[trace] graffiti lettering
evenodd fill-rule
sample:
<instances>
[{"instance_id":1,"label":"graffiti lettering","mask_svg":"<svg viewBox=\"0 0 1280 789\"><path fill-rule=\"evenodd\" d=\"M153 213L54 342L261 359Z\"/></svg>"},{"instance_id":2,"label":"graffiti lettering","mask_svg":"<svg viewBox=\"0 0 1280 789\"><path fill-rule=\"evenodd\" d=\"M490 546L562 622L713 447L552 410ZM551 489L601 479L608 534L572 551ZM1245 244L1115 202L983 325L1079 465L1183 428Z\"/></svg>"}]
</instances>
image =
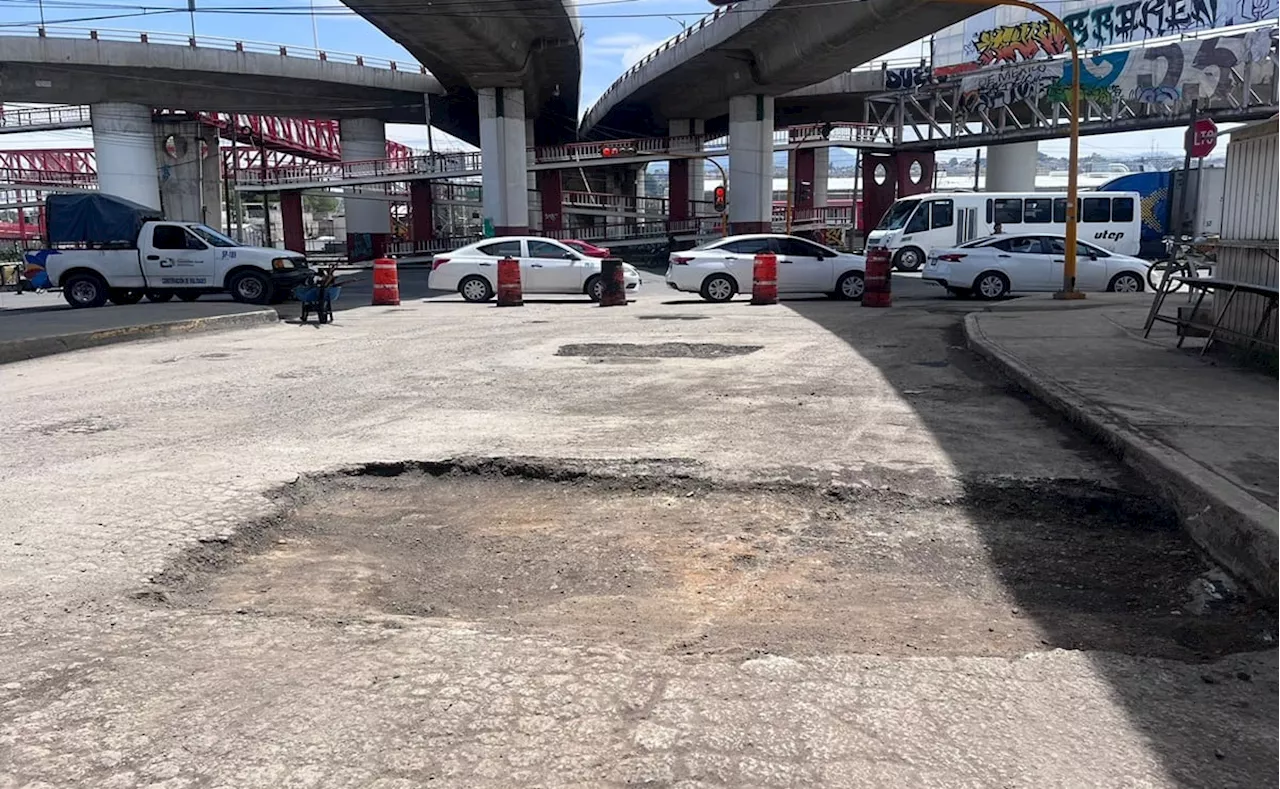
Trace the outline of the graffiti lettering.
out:
<instances>
[{"instance_id":1,"label":"graffiti lettering","mask_svg":"<svg viewBox=\"0 0 1280 789\"><path fill-rule=\"evenodd\" d=\"M1135 0L1127 3L1102 5L1067 15L1063 21L1081 48L1094 48L1132 42L1143 38L1170 34L1195 29L1213 27L1218 14L1218 0Z\"/></svg>"},{"instance_id":2,"label":"graffiti lettering","mask_svg":"<svg viewBox=\"0 0 1280 789\"><path fill-rule=\"evenodd\" d=\"M1204 41L1197 51L1192 62L1193 69L1202 70L1211 67L1216 67L1218 72L1217 82L1213 91L1213 97L1218 98L1228 95L1235 82L1231 71L1239 62L1239 58L1229 49L1218 46L1218 38L1212 38Z\"/></svg>"},{"instance_id":3,"label":"graffiti lettering","mask_svg":"<svg viewBox=\"0 0 1280 789\"><path fill-rule=\"evenodd\" d=\"M982 31L975 36L973 44L978 54L977 61L980 65L1000 63L1012 63L1033 59L1042 53L1050 56L1063 53L1067 46L1066 39L1061 29L1045 21L1033 21L1011 26L1004 26Z\"/></svg>"},{"instance_id":4,"label":"graffiti lettering","mask_svg":"<svg viewBox=\"0 0 1280 789\"><path fill-rule=\"evenodd\" d=\"M1146 86L1144 87L1135 87L1130 93L1130 98L1138 102L1152 104L1177 102L1182 98L1178 89L1164 86Z\"/></svg>"},{"instance_id":5,"label":"graffiti lettering","mask_svg":"<svg viewBox=\"0 0 1280 789\"><path fill-rule=\"evenodd\" d=\"M1035 103L1043 93L1045 88L1061 79L1061 64L1049 63L1029 67L1001 70L991 73L964 77L961 82L962 102L967 111L981 111L1005 107L1016 103L1029 101Z\"/></svg>"},{"instance_id":6,"label":"graffiti lettering","mask_svg":"<svg viewBox=\"0 0 1280 789\"><path fill-rule=\"evenodd\" d=\"M885 86L887 90L907 90L926 85L932 82L933 77L931 69L927 66L918 66L906 68L890 69L885 72Z\"/></svg>"},{"instance_id":7,"label":"graffiti lettering","mask_svg":"<svg viewBox=\"0 0 1280 789\"><path fill-rule=\"evenodd\" d=\"M1092 102L1098 105L1109 107L1123 99L1123 91L1117 86L1081 85L1081 102ZM1049 101L1066 103L1070 98L1070 86L1069 77L1064 80L1049 85L1044 94Z\"/></svg>"}]
</instances>

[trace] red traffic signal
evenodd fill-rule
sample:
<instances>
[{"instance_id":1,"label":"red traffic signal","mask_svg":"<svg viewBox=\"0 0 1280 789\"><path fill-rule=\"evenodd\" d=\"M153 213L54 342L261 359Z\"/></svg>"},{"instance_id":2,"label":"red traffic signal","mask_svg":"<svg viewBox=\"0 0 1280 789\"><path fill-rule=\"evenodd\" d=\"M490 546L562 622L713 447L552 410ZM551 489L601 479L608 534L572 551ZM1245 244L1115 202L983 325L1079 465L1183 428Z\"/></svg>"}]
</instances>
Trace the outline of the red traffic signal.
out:
<instances>
[{"instance_id":1,"label":"red traffic signal","mask_svg":"<svg viewBox=\"0 0 1280 789\"><path fill-rule=\"evenodd\" d=\"M607 146L602 149L602 155L607 158L626 156L633 156L637 155L637 148L633 145L623 145L619 146Z\"/></svg>"},{"instance_id":2,"label":"red traffic signal","mask_svg":"<svg viewBox=\"0 0 1280 789\"><path fill-rule=\"evenodd\" d=\"M725 186L721 185L714 188L713 201L714 210L718 213L723 213L727 205L727 190Z\"/></svg>"}]
</instances>

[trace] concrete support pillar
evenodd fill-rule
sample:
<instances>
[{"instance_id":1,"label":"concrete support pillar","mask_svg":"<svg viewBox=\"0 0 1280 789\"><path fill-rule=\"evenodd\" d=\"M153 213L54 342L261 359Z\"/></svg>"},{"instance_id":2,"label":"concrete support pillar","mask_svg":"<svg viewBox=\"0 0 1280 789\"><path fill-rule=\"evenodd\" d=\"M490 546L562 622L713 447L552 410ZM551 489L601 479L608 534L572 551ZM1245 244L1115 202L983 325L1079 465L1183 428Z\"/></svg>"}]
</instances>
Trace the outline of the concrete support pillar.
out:
<instances>
[{"instance_id":1,"label":"concrete support pillar","mask_svg":"<svg viewBox=\"0 0 1280 789\"><path fill-rule=\"evenodd\" d=\"M280 193L280 209L284 240L284 247L289 250L305 254L306 250L305 235L303 216L302 194L297 191L287 191Z\"/></svg>"},{"instance_id":2,"label":"concrete support pillar","mask_svg":"<svg viewBox=\"0 0 1280 789\"><path fill-rule=\"evenodd\" d=\"M695 218L697 206L690 204L705 201L705 161L700 158L679 158L671 160L669 166L668 217L672 222ZM703 120L687 119L670 120L668 133L671 138L670 150L674 153L696 153L702 149L702 143L698 138L705 134L705 124Z\"/></svg>"},{"instance_id":3,"label":"concrete support pillar","mask_svg":"<svg viewBox=\"0 0 1280 789\"><path fill-rule=\"evenodd\" d=\"M1033 141L987 147L986 177L984 191L993 192L1031 192L1035 190L1035 178L1038 161L1038 142Z\"/></svg>"},{"instance_id":4,"label":"concrete support pillar","mask_svg":"<svg viewBox=\"0 0 1280 789\"><path fill-rule=\"evenodd\" d=\"M92 105L90 111L99 188L102 192L124 198L156 210L161 209L158 173L151 109L142 105L112 102Z\"/></svg>"},{"instance_id":5,"label":"concrete support pillar","mask_svg":"<svg viewBox=\"0 0 1280 789\"><path fill-rule=\"evenodd\" d=\"M773 135L774 97L760 95L733 96L730 100L728 213L731 234L770 232L772 224Z\"/></svg>"},{"instance_id":6,"label":"concrete support pillar","mask_svg":"<svg viewBox=\"0 0 1280 789\"><path fill-rule=\"evenodd\" d=\"M349 187L344 190L344 200L348 256L351 262L366 261L385 256L391 236L391 224L389 204L383 199L362 199L363 187ZM385 123L378 119L357 119L341 119L340 126L341 157L344 162L386 159Z\"/></svg>"},{"instance_id":7,"label":"concrete support pillar","mask_svg":"<svg viewBox=\"0 0 1280 789\"><path fill-rule=\"evenodd\" d=\"M529 182L526 141L525 98L522 90L510 88L482 88L478 90L482 160L482 190L483 216L496 235L521 235L528 232L529 218L528 196Z\"/></svg>"},{"instance_id":8,"label":"concrete support pillar","mask_svg":"<svg viewBox=\"0 0 1280 789\"><path fill-rule=\"evenodd\" d=\"M543 233L550 233L564 230L563 201L563 184L561 170L541 170L536 172L537 188L540 200L541 220L541 229Z\"/></svg>"},{"instance_id":9,"label":"concrete support pillar","mask_svg":"<svg viewBox=\"0 0 1280 789\"><path fill-rule=\"evenodd\" d=\"M221 199L221 174L217 130L194 121L165 122L153 124L153 157L156 164L162 208L166 218L180 221L201 222L217 229L222 225Z\"/></svg>"},{"instance_id":10,"label":"concrete support pillar","mask_svg":"<svg viewBox=\"0 0 1280 789\"><path fill-rule=\"evenodd\" d=\"M421 242L430 241L434 236L435 231L433 190L433 181L419 180L410 182L410 205L411 237L414 242Z\"/></svg>"}]
</instances>

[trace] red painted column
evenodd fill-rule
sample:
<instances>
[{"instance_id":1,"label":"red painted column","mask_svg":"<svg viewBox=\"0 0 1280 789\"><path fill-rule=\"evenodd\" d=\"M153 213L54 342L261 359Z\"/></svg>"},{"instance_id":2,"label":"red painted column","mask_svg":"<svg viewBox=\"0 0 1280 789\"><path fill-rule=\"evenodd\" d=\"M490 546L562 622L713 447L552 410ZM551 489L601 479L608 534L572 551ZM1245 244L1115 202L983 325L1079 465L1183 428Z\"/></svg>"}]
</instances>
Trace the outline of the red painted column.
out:
<instances>
[{"instance_id":1,"label":"red painted column","mask_svg":"<svg viewBox=\"0 0 1280 789\"><path fill-rule=\"evenodd\" d=\"M932 188L935 165L935 156L933 152L903 152L895 155L895 163L897 170L897 198L930 192ZM920 164L920 172L917 180L913 180L911 176L912 164Z\"/></svg>"},{"instance_id":2,"label":"red painted column","mask_svg":"<svg viewBox=\"0 0 1280 789\"><path fill-rule=\"evenodd\" d=\"M560 170L538 170L537 175L537 186L540 197L542 233L550 233L564 230L563 201L563 182Z\"/></svg>"},{"instance_id":3,"label":"red painted column","mask_svg":"<svg viewBox=\"0 0 1280 789\"><path fill-rule=\"evenodd\" d=\"M814 194L815 176L816 170L815 163L815 149L811 148L793 150L792 154L794 158L794 166L789 185L793 207L797 210L810 210L815 207Z\"/></svg>"},{"instance_id":4,"label":"red painted column","mask_svg":"<svg viewBox=\"0 0 1280 789\"><path fill-rule=\"evenodd\" d=\"M689 220L690 216L690 159L677 159L669 161L669 177L668 220L673 222ZM698 160L697 165L702 167L702 161Z\"/></svg>"},{"instance_id":5,"label":"red painted column","mask_svg":"<svg viewBox=\"0 0 1280 789\"><path fill-rule=\"evenodd\" d=\"M302 253L306 253L304 224L301 192L295 191L280 192L280 202L285 248L289 250Z\"/></svg>"},{"instance_id":6,"label":"red painted column","mask_svg":"<svg viewBox=\"0 0 1280 789\"><path fill-rule=\"evenodd\" d=\"M434 236L434 220L432 182L424 180L410 181L410 189L411 237L414 242L422 242L431 240Z\"/></svg>"}]
</instances>

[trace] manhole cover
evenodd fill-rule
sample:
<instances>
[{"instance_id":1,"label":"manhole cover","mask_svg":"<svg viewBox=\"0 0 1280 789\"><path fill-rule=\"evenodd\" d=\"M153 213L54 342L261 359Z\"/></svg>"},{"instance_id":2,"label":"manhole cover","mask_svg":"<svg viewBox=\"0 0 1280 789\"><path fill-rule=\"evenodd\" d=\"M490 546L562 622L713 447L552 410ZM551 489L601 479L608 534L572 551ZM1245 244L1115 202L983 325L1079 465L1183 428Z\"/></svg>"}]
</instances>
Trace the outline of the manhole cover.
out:
<instances>
[{"instance_id":1,"label":"manhole cover","mask_svg":"<svg viewBox=\"0 0 1280 789\"><path fill-rule=\"evenodd\" d=\"M754 345L731 345L708 343L668 343L652 344L604 343L567 344L558 349L556 356L654 358L721 358L748 354L759 350L764 346Z\"/></svg>"}]
</instances>

